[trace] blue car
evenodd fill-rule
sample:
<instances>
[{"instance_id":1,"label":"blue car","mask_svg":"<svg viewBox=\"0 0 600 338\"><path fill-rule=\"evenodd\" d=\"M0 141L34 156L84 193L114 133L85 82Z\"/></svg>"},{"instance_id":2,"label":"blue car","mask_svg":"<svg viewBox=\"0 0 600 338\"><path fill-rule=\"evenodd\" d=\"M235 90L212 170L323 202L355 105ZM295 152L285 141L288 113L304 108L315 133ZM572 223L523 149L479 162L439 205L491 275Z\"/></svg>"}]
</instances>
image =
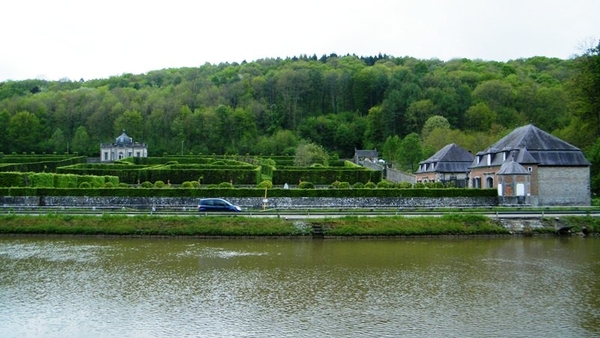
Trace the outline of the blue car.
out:
<instances>
[{"instance_id":1,"label":"blue car","mask_svg":"<svg viewBox=\"0 0 600 338\"><path fill-rule=\"evenodd\" d=\"M231 203L226 200L219 198L205 198L201 199L198 205L198 211L207 212L215 211L220 212L240 212L243 210L238 206Z\"/></svg>"}]
</instances>

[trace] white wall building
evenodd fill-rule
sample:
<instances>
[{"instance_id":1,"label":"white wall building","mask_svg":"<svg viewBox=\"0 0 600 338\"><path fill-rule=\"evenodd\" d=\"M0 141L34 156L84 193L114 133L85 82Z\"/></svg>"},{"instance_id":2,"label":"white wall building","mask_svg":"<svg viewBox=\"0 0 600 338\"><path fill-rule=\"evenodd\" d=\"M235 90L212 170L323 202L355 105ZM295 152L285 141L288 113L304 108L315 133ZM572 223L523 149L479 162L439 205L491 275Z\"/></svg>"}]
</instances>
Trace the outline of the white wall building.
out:
<instances>
[{"instance_id":1,"label":"white wall building","mask_svg":"<svg viewBox=\"0 0 600 338\"><path fill-rule=\"evenodd\" d=\"M133 139L126 134L124 130L120 136L116 138L115 143L104 144L100 144L101 162L110 162L121 159L129 157L147 157L147 146L145 143L133 142Z\"/></svg>"}]
</instances>

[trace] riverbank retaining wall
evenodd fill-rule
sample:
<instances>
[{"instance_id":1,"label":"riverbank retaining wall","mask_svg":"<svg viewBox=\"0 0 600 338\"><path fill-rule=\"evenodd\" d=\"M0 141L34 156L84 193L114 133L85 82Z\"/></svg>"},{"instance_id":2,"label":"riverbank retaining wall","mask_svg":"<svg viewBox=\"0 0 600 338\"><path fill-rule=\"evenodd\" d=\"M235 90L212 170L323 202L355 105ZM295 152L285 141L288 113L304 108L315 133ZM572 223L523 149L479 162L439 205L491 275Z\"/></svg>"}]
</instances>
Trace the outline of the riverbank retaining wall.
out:
<instances>
[{"instance_id":1,"label":"riverbank retaining wall","mask_svg":"<svg viewBox=\"0 0 600 338\"><path fill-rule=\"evenodd\" d=\"M383 197L361 198L348 198L282 197L270 198L265 201L263 198L253 197L255 198L226 198L231 202L241 206L244 210L261 209L265 208L272 209L323 209L332 208L341 209L364 208L411 208L424 207L431 208L454 207L489 207L498 205L498 197L443 197L439 198L421 197ZM184 197L180 198L168 197L98 197L76 196L0 196L0 205L7 207L16 207L20 206L31 207L39 206L52 207L74 207L119 208L123 207L141 209L163 208L164 209L195 208L198 203L198 198Z\"/></svg>"}]
</instances>

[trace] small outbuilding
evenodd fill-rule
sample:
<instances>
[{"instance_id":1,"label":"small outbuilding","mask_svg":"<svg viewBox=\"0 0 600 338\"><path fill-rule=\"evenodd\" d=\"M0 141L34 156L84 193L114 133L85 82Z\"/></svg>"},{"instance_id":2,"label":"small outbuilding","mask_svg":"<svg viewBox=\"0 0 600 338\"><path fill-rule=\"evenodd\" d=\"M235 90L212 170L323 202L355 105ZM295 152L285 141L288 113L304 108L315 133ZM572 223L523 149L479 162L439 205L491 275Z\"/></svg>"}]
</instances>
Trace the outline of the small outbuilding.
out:
<instances>
[{"instance_id":1,"label":"small outbuilding","mask_svg":"<svg viewBox=\"0 0 600 338\"><path fill-rule=\"evenodd\" d=\"M472 153L453 143L445 146L426 160L420 162L416 175L416 181L424 183L427 182L440 182L444 184L452 184L456 187L467 187L468 183L469 167L472 163L475 157Z\"/></svg>"}]
</instances>

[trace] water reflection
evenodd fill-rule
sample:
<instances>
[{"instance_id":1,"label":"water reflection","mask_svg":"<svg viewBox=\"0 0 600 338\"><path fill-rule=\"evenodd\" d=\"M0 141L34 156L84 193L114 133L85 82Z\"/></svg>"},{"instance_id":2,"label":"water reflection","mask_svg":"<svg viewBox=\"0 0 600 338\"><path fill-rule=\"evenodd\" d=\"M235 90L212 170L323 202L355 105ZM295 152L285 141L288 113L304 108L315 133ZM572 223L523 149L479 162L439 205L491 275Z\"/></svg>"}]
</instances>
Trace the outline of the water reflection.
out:
<instances>
[{"instance_id":1,"label":"water reflection","mask_svg":"<svg viewBox=\"0 0 600 338\"><path fill-rule=\"evenodd\" d=\"M114 337L162 337L167 336L238 337L293 336L297 337L430 336L587 336L600 333L599 238L519 238L454 240L442 239L382 241L235 240L57 238L13 238L0 238L0 337Z\"/></svg>"}]
</instances>

